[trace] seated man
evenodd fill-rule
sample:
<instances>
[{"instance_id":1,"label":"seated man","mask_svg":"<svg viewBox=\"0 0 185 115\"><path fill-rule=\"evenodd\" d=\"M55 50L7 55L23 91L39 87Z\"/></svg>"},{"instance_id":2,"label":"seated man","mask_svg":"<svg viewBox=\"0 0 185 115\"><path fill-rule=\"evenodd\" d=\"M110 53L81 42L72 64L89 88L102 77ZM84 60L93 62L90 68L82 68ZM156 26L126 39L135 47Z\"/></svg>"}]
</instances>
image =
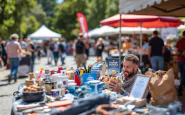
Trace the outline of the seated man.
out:
<instances>
[{"instance_id":1,"label":"seated man","mask_svg":"<svg viewBox=\"0 0 185 115\"><path fill-rule=\"evenodd\" d=\"M114 91L123 95L126 96L128 95L128 92L130 92L133 84L136 77L136 74L141 74L141 72L138 67L139 65L139 58L136 56L132 54L128 54L128 55L124 57L123 66L122 73L121 71L121 76L119 78L120 80L121 78L122 82L120 86L116 81L112 81L109 85L109 89L110 88Z\"/></svg>"}]
</instances>

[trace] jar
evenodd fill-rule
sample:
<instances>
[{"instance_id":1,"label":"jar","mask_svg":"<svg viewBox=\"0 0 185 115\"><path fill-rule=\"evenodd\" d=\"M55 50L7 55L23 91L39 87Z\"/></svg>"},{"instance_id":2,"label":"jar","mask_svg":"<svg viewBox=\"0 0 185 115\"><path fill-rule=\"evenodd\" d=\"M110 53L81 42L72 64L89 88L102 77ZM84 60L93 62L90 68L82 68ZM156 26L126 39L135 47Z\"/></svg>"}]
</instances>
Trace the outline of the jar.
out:
<instances>
[{"instance_id":1,"label":"jar","mask_svg":"<svg viewBox=\"0 0 185 115\"><path fill-rule=\"evenodd\" d=\"M76 83L69 83L68 86L69 93L74 94L75 92Z\"/></svg>"},{"instance_id":2,"label":"jar","mask_svg":"<svg viewBox=\"0 0 185 115\"><path fill-rule=\"evenodd\" d=\"M72 80L73 79L74 71L66 71L66 73L69 79Z\"/></svg>"},{"instance_id":3,"label":"jar","mask_svg":"<svg viewBox=\"0 0 185 115\"><path fill-rule=\"evenodd\" d=\"M46 92L47 94L51 94L51 90L54 89L58 88L56 86L56 82L45 82L45 86Z\"/></svg>"},{"instance_id":4,"label":"jar","mask_svg":"<svg viewBox=\"0 0 185 115\"><path fill-rule=\"evenodd\" d=\"M62 87L67 87L68 85L68 76L59 76L58 78L60 79L58 80L62 82Z\"/></svg>"},{"instance_id":5,"label":"jar","mask_svg":"<svg viewBox=\"0 0 185 115\"><path fill-rule=\"evenodd\" d=\"M53 81L58 81L59 79L60 74L54 74L51 76L52 80Z\"/></svg>"}]
</instances>

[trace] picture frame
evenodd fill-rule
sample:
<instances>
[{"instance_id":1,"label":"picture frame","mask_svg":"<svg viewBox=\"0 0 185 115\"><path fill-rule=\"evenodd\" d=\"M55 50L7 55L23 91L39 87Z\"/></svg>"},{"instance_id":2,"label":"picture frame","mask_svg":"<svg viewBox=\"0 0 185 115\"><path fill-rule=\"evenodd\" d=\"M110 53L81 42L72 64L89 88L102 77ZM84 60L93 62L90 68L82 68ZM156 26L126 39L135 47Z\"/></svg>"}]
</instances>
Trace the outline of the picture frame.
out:
<instances>
[{"instance_id":1,"label":"picture frame","mask_svg":"<svg viewBox=\"0 0 185 115\"><path fill-rule=\"evenodd\" d=\"M147 92L147 90L151 76L149 75L137 74L137 77L136 77L133 85L130 92L129 97L132 97L141 99L145 98L145 96Z\"/></svg>"}]
</instances>

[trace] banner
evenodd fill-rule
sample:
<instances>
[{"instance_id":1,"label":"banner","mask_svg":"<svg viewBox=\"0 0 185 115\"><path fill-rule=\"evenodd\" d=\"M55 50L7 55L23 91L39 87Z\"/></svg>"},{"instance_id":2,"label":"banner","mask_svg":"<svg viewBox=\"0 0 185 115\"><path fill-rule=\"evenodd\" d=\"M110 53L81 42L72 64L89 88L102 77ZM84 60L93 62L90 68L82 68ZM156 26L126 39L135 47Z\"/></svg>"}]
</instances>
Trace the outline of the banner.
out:
<instances>
[{"instance_id":1,"label":"banner","mask_svg":"<svg viewBox=\"0 0 185 115\"><path fill-rule=\"evenodd\" d=\"M174 38L178 36L178 32L177 28L171 27L169 28L161 28L161 36L164 42L165 40L166 42L166 38L171 36L173 38L174 36Z\"/></svg>"},{"instance_id":2,"label":"banner","mask_svg":"<svg viewBox=\"0 0 185 115\"><path fill-rule=\"evenodd\" d=\"M112 71L113 71L117 72L115 73L116 77L118 76L120 72L120 68L119 63L120 65L119 58L107 58L107 62L108 68L107 67L108 71L108 75L109 77L112 76Z\"/></svg>"},{"instance_id":3,"label":"banner","mask_svg":"<svg viewBox=\"0 0 185 115\"><path fill-rule=\"evenodd\" d=\"M78 21L80 25L80 29L81 33L84 33L82 34L86 35L87 40L89 41L88 32L88 27L87 23L86 18L83 14L78 12L77 15Z\"/></svg>"}]
</instances>

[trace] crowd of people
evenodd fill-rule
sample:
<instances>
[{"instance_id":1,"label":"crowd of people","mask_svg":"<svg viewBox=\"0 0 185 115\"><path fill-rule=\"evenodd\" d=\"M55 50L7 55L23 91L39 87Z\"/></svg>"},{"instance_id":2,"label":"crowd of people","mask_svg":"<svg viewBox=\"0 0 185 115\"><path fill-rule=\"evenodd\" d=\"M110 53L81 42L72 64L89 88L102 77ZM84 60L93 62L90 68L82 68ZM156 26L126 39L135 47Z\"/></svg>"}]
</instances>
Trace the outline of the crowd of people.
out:
<instances>
[{"instance_id":1,"label":"crowd of people","mask_svg":"<svg viewBox=\"0 0 185 115\"><path fill-rule=\"evenodd\" d=\"M11 68L11 72L8 78L11 78L14 76L14 81L17 81L16 73L18 68L21 56L23 56L25 51L30 53L31 67L31 71L33 71L35 61L36 57L39 61L43 56L46 56L48 61L47 64L50 65L53 61L56 66L58 65L58 60L60 60L62 65L65 65L65 59L67 55L72 55L75 57L77 66L78 67L82 66L88 60L90 48L93 48L97 57L98 58L102 58L102 54L106 51L109 53L113 50L118 50L118 44L116 44L115 40L110 41L107 43L101 38L98 39L93 43L89 41L84 38L82 33L78 34L78 38L73 41L68 42L63 38L55 38L41 42L33 42L28 38L22 39L16 34L12 34L10 37L10 41L4 41L0 36L0 67L5 66L8 68ZM140 49L137 36L133 36L131 40L128 36L122 41L122 45L121 52L126 52L129 50L134 49L136 50L141 49L147 55L149 63L144 66L152 67L154 71L160 70L164 70L164 65L169 63L171 59L171 56L175 51L178 56L177 62L179 71L181 75L181 81L179 90L179 94L181 94L183 86L185 83L185 61L184 57L185 49L185 32L183 32L183 37L177 41L176 45L172 46L171 40L167 39L165 44L161 37L160 39L158 31L154 31L152 37L148 40L147 36L143 36L143 45ZM9 79L10 83L11 79ZM176 49L176 51L173 50Z\"/></svg>"}]
</instances>

